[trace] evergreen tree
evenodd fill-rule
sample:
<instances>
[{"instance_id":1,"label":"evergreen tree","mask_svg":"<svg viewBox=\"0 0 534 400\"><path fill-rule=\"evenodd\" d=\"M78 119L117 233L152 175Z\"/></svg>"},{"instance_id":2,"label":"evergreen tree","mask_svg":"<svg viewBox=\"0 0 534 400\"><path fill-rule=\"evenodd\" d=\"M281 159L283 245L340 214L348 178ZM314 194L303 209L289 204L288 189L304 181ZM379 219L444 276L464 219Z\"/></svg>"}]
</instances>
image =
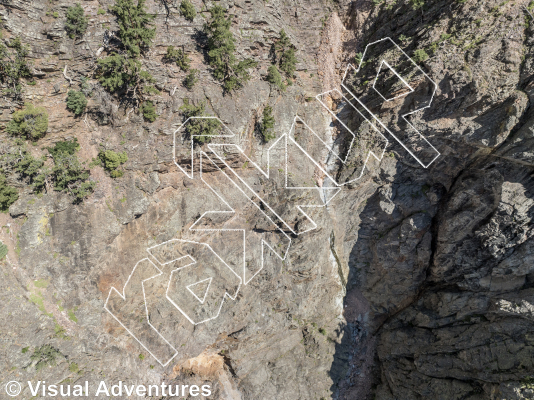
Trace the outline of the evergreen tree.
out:
<instances>
[{"instance_id":1,"label":"evergreen tree","mask_svg":"<svg viewBox=\"0 0 534 400\"><path fill-rule=\"evenodd\" d=\"M42 107L36 107L31 104L26 104L24 109L14 112L12 119L8 124L6 128L7 133L16 136L23 136L30 140L37 140L46 134L48 127L48 112Z\"/></svg>"},{"instance_id":2,"label":"evergreen tree","mask_svg":"<svg viewBox=\"0 0 534 400\"><path fill-rule=\"evenodd\" d=\"M155 36L155 28L152 23L155 17L147 13L145 9L145 0L138 0L136 5L133 0L116 0L116 4L109 9L117 16L117 20L119 27L119 38L130 56L134 57L138 57L141 53L149 48Z\"/></svg>"},{"instance_id":3,"label":"evergreen tree","mask_svg":"<svg viewBox=\"0 0 534 400\"><path fill-rule=\"evenodd\" d=\"M271 140L277 138L274 132L274 128L275 120L272 114L272 107L268 105L263 109L263 116L262 120L260 124L260 131L262 135L264 141L267 142Z\"/></svg>"},{"instance_id":4,"label":"evergreen tree","mask_svg":"<svg viewBox=\"0 0 534 400\"><path fill-rule=\"evenodd\" d=\"M150 84L156 82L149 72L143 70L138 57L149 48L155 35L155 28L152 23L155 16L148 14L145 9L145 0L138 0L136 5L132 0L116 0L116 4L109 9L117 16L119 28L118 36L125 51L120 50L114 51L105 58L97 61L98 65L99 80L104 88L112 93L123 89L124 94L143 100L145 94L157 93L156 89Z\"/></svg>"},{"instance_id":5,"label":"evergreen tree","mask_svg":"<svg viewBox=\"0 0 534 400\"><path fill-rule=\"evenodd\" d=\"M281 70L285 73L288 78L292 78L295 71L296 67L297 60L295 55L296 51L295 46L291 42L289 38L283 29L280 32L280 36L278 40L274 43L274 59L273 61L276 66L277 63Z\"/></svg>"},{"instance_id":6,"label":"evergreen tree","mask_svg":"<svg viewBox=\"0 0 534 400\"><path fill-rule=\"evenodd\" d=\"M152 101L148 100L150 101L147 101L143 104L142 111L144 119L150 122L154 122L156 120L157 116L155 107Z\"/></svg>"},{"instance_id":7,"label":"evergreen tree","mask_svg":"<svg viewBox=\"0 0 534 400\"><path fill-rule=\"evenodd\" d=\"M175 49L174 46L167 46L167 52L164 58L168 61L175 62L178 67L185 72L189 71L191 59L185 53L182 49Z\"/></svg>"},{"instance_id":8,"label":"evergreen tree","mask_svg":"<svg viewBox=\"0 0 534 400\"><path fill-rule=\"evenodd\" d=\"M142 69L141 62L135 59L119 54L115 53L105 58L97 61L100 75L99 79L103 87L110 92L114 92L123 89L130 95L140 97L144 94L157 93L156 89L151 84L156 81L148 72Z\"/></svg>"},{"instance_id":9,"label":"evergreen tree","mask_svg":"<svg viewBox=\"0 0 534 400\"><path fill-rule=\"evenodd\" d=\"M75 114L75 116L79 116L83 114L87 105L87 100L85 96L81 91L69 90L67 97L67 108Z\"/></svg>"},{"instance_id":10,"label":"evergreen tree","mask_svg":"<svg viewBox=\"0 0 534 400\"><path fill-rule=\"evenodd\" d=\"M192 89L198 80L197 75L198 77L198 70L194 69L192 69L185 78L183 83L186 88L190 90Z\"/></svg>"},{"instance_id":11,"label":"evergreen tree","mask_svg":"<svg viewBox=\"0 0 534 400\"><path fill-rule=\"evenodd\" d=\"M86 32L88 24L88 19L85 15L84 10L78 2L76 5L67 8L65 28L71 38L75 38L82 37L85 32Z\"/></svg>"},{"instance_id":12,"label":"evergreen tree","mask_svg":"<svg viewBox=\"0 0 534 400\"><path fill-rule=\"evenodd\" d=\"M189 120L189 121L185 127L186 137L189 139L193 138L196 144L209 143L214 135L218 135L221 125L220 121L215 118L194 118ZM183 122L187 121L190 117L205 117L209 116L205 112L205 102L202 102L197 106L189 102L189 99L184 99L184 103L180 108L183 114Z\"/></svg>"},{"instance_id":13,"label":"evergreen tree","mask_svg":"<svg viewBox=\"0 0 534 400\"><path fill-rule=\"evenodd\" d=\"M23 45L19 37L16 37L9 42L7 46L0 42L0 80L8 86L5 93L11 95L17 99L21 99L22 89L20 82L20 78L27 78L31 76L30 64L27 60L29 53L29 46Z\"/></svg>"},{"instance_id":14,"label":"evergreen tree","mask_svg":"<svg viewBox=\"0 0 534 400\"><path fill-rule=\"evenodd\" d=\"M213 69L213 74L215 78L222 82L226 92L230 92L240 87L251 78L247 69L254 68L258 63L251 59L247 59L237 62L235 55L235 38L230 30L231 24L231 18L226 16L226 12L222 7L217 5L210 9L211 17L204 26L204 30L208 38L208 44L207 44L209 64Z\"/></svg>"},{"instance_id":15,"label":"evergreen tree","mask_svg":"<svg viewBox=\"0 0 534 400\"><path fill-rule=\"evenodd\" d=\"M273 85L277 87L282 90L285 90L286 87L282 79L282 77L278 69L275 65L271 65L268 69L267 81Z\"/></svg>"},{"instance_id":16,"label":"evergreen tree","mask_svg":"<svg viewBox=\"0 0 534 400\"><path fill-rule=\"evenodd\" d=\"M18 193L16 189L8 185L6 177L2 174L0 174L0 211L7 211L10 205L14 203L18 198Z\"/></svg>"},{"instance_id":17,"label":"evergreen tree","mask_svg":"<svg viewBox=\"0 0 534 400\"><path fill-rule=\"evenodd\" d=\"M187 20L191 22L193 21L196 15L196 11L194 5L188 0L183 0L180 5L180 11L181 13L186 19Z\"/></svg>"}]
</instances>

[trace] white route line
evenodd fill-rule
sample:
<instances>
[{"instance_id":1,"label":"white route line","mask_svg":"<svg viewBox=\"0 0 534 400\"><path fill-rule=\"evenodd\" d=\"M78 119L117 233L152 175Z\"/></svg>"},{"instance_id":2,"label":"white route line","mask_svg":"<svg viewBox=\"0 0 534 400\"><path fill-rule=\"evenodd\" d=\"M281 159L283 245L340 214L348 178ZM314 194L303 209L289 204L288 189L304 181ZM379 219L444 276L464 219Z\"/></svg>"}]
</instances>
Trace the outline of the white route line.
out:
<instances>
[{"instance_id":1,"label":"white route line","mask_svg":"<svg viewBox=\"0 0 534 400\"><path fill-rule=\"evenodd\" d=\"M343 77L341 85L346 91L352 95L365 110L370 113L377 122L402 145L407 152L418 161L419 164L425 168L428 168L440 155L439 151L409 122L406 116L413 114L424 109L429 108L432 103L434 97L437 90L437 85L412 59L389 37L387 37L371 43L367 45L363 54L360 60L360 64L357 70L352 64L348 64ZM425 141L436 153L436 156L426 165L395 135L381 122L379 118L370 111L356 95L352 93L345 83L350 68L353 68L357 74L361 70L368 48L376 44L388 40L393 44L394 44L401 53L435 86L431 96L429 103L425 106L408 113L402 115L402 117L418 134L421 140ZM382 98L383 96L379 91L375 89L373 84L373 88Z\"/></svg>"},{"instance_id":2,"label":"white route line","mask_svg":"<svg viewBox=\"0 0 534 400\"><path fill-rule=\"evenodd\" d=\"M198 151L200 166L199 173L202 181L228 209L228 211L205 211L188 230L193 231L220 231L243 232L243 277L239 276L207 243L178 239L172 239L147 249L148 254L159 264L164 265L184 259L189 258L191 262L171 271L165 296L194 326L219 317L226 296L235 301L242 284L247 285L264 267L265 247L269 248L280 260L286 260L292 241L291 237L280 228L276 222L281 222L293 235L300 235L314 229L318 226L304 210L304 208L324 207L339 193L341 187L362 177L371 156L379 161L383 160L388 141L371 121L364 115L338 90L334 89L317 95L315 99L353 136L347 156L343 159L316 133L297 115L294 120L289 132L282 135L267 149L267 166L264 170L246 155L242 148L236 144L211 143L206 146L227 168L223 169L204 152ZM388 37L367 45L357 70L350 63L346 68L341 85L359 104L425 168L431 165L440 154L405 117L430 106L437 89L436 83L392 40ZM401 116L438 155L426 165L413 154L347 87L346 82L347 75L351 67L357 74L361 68L369 47L385 40L391 41L435 87L428 105ZM188 255L162 263L150 250L174 241L206 246L240 281L233 297L226 290L216 316L196 323L169 297L173 274L198 262ZM246 229L227 229L201 228L196 226L209 214L236 214L236 212L220 194L203 179L203 159L209 160L234 186L254 204L285 238L289 244L281 250L273 248L265 239L261 238L261 267L247 280L246 259ZM266 178L270 179L270 152L281 140L285 140L285 182L284 189L292 189L330 191L335 193L320 205L314 204L299 204L295 206L313 226L298 233L264 201L227 162L225 156L218 153L219 148L226 146L235 147L243 158ZM105 303L104 307L135 340L164 367L179 353L150 322L144 286L144 282L164 274L149 257L137 262L125 284L121 294L115 287L111 288ZM358 112L385 141L381 155L369 150L359 177L341 184L290 135L297 122L301 123L339 160L345 165L356 136L319 97L335 92L348 104ZM108 302L113 291L126 301L125 291L138 265L145 260L149 261L159 273L141 281L146 316L148 324L174 352L171 358L164 363L155 356L108 308ZM288 160L288 144L297 146L313 164L333 182L337 187L293 187L288 184L289 165ZM413 88L383 59L373 83L373 89L387 102L414 92ZM375 87L379 75L384 64L409 88L410 92L399 95L391 99L386 99ZM220 135L208 135L219 138L233 138L237 136L217 117L190 117L173 132L173 163L189 178L194 179L194 162L195 158L194 139L202 135L194 135L190 138L191 154L191 172L184 169L176 160L177 133L192 119L217 119L228 133ZM185 287L202 305L210 289L213 277L209 277ZM210 280L202 300L190 289L193 286ZM251 194L270 211L271 216L261 208L257 201L250 199ZM271 214L279 221L273 221Z\"/></svg>"},{"instance_id":3,"label":"white route line","mask_svg":"<svg viewBox=\"0 0 534 400\"><path fill-rule=\"evenodd\" d=\"M136 264L126 282L121 293L114 287L111 288L103 308L110 313L113 317L127 332L131 334L134 339L141 344L142 347L164 367L169 364L172 359L179 353L159 332L150 322L148 310L146 301L146 297L144 289L144 282L156 277L160 276L164 273L148 258L146 258L141 260ZM168 360L164 363L157 357L144 345L142 341L137 338L134 333L129 330L113 313L107 306L110 298L113 291L126 301L125 292L126 288L138 265L145 260L149 261L160 273L142 281L141 283L143 291L143 296L147 321L150 326L174 351L174 355Z\"/></svg>"}]
</instances>

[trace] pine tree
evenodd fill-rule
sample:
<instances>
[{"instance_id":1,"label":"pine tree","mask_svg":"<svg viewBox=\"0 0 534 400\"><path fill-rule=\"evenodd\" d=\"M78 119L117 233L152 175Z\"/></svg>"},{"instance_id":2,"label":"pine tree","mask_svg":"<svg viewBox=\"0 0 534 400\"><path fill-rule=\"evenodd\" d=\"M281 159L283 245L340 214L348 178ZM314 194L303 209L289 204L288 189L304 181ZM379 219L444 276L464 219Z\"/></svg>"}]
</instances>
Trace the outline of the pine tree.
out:
<instances>
[{"instance_id":1,"label":"pine tree","mask_svg":"<svg viewBox=\"0 0 534 400\"><path fill-rule=\"evenodd\" d=\"M275 120L272 114L272 107L268 105L263 109L263 116L262 121L260 124L260 131L262 135L264 141L267 142L271 140L277 138L274 132L274 128Z\"/></svg>"},{"instance_id":2,"label":"pine tree","mask_svg":"<svg viewBox=\"0 0 534 400\"><path fill-rule=\"evenodd\" d=\"M155 107L152 101L148 100L150 101L147 101L143 104L142 111L144 119L150 122L154 122L156 120L157 116Z\"/></svg>"},{"instance_id":3,"label":"pine tree","mask_svg":"<svg viewBox=\"0 0 534 400\"><path fill-rule=\"evenodd\" d=\"M37 140L45 135L48 128L48 114L45 108L41 107L36 107L28 103L23 110L14 112L12 119L8 124L6 128L7 133L16 136L23 136L30 140Z\"/></svg>"},{"instance_id":4,"label":"pine tree","mask_svg":"<svg viewBox=\"0 0 534 400\"><path fill-rule=\"evenodd\" d=\"M27 78L31 76L30 64L27 60L29 53L29 46L22 44L21 39L18 37L10 40L7 46L0 42L0 80L8 86L4 93L11 95L17 99L21 99L22 87L20 83L20 78Z\"/></svg>"},{"instance_id":5,"label":"pine tree","mask_svg":"<svg viewBox=\"0 0 534 400\"><path fill-rule=\"evenodd\" d=\"M140 97L144 94L157 93L156 89L151 84L156 81L147 71L143 70L140 61L128 57L124 55L115 53L105 58L97 61L100 75L99 79L103 87L110 92L115 92L124 89L126 93L136 97Z\"/></svg>"},{"instance_id":6,"label":"pine tree","mask_svg":"<svg viewBox=\"0 0 534 400\"><path fill-rule=\"evenodd\" d=\"M79 116L83 114L87 105L87 100L85 95L81 91L69 90L67 97L67 108L75 114L75 116Z\"/></svg>"},{"instance_id":7,"label":"pine tree","mask_svg":"<svg viewBox=\"0 0 534 400\"><path fill-rule=\"evenodd\" d=\"M155 81L151 74L143 69L138 57L149 48L155 35L155 28L152 23L155 16L148 14L145 9L145 0L138 0L136 5L133 0L116 0L116 4L109 9L117 16L119 28L119 38L125 51L121 49L113 52L105 58L97 61L98 65L99 80L104 88L111 92L124 91L126 95L143 100L145 94L158 93L152 85Z\"/></svg>"},{"instance_id":8,"label":"pine tree","mask_svg":"<svg viewBox=\"0 0 534 400\"><path fill-rule=\"evenodd\" d=\"M188 0L183 0L180 5L180 11L181 13L186 19L187 20L191 22L193 21L196 15L196 11L194 5Z\"/></svg>"},{"instance_id":9,"label":"pine tree","mask_svg":"<svg viewBox=\"0 0 534 400\"><path fill-rule=\"evenodd\" d=\"M280 36L278 40L274 43L274 56L273 63L281 68L279 69L284 72L288 78L292 78L295 71L296 67L297 60L295 55L296 53L296 49L283 29L280 32Z\"/></svg>"},{"instance_id":10,"label":"pine tree","mask_svg":"<svg viewBox=\"0 0 534 400\"><path fill-rule=\"evenodd\" d=\"M208 143L211 141L212 137L218 134L221 127L221 124L219 120L214 118L194 118L189 120L188 124L185 127L186 137L189 139L194 138L195 143L199 144ZM184 104L179 108L182 112L184 122L193 117L205 117L209 116L205 112L205 102L202 102L197 106L189 102L189 99L184 99Z\"/></svg>"},{"instance_id":11,"label":"pine tree","mask_svg":"<svg viewBox=\"0 0 534 400\"><path fill-rule=\"evenodd\" d=\"M275 65L271 65L268 69L267 81L273 85L281 89L285 91L286 87L282 79L282 77L280 73Z\"/></svg>"},{"instance_id":12,"label":"pine tree","mask_svg":"<svg viewBox=\"0 0 534 400\"><path fill-rule=\"evenodd\" d=\"M167 46L167 52L164 58L168 61L175 62L178 67L185 72L189 71L191 59L185 53L182 49L175 49L174 46Z\"/></svg>"},{"instance_id":13,"label":"pine tree","mask_svg":"<svg viewBox=\"0 0 534 400\"><path fill-rule=\"evenodd\" d=\"M149 48L155 36L155 29L152 22L156 16L147 13L145 9L145 0L138 0L136 5L133 0L116 0L116 4L109 9L117 16L117 20L119 27L119 38L131 57L137 57Z\"/></svg>"},{"instance_id":14,"label":"pine tree","mask_svg":"<svg viewBox=\"0 0 534 400\"><path fill-rule=\"evenodd\" d=\"M78 38L83 36L87 29L88 23L88 19L85 15L84 10L78 2L76 5L72 6L67 9L65 28L71 38Z\"/></svg>"},{"instance_id":15,"label":"pine tree","mask_svg":"<svg viewBox=\"0 0 534 400\"><path fill-rule=\"evenodd\" d=\"M183 83L186 88L190 90L192 89L198 80L197 76L199 71L195 69L192 69L188 74L184 80Z\"/></svg>"},{"instance_id":16,"label":"pine tree","mask_svg":"<svg viewBox=\"0 0 534 400\"><path fill-rule=\"evenodd\" d=\"M208 44L207 44L209 64L213 69L213 74L215 78L222 82L226 92L230 92L242 86L250 77L248 70L257 66L257 62L251 59L247 59L237 62L234 54L235 50L235 38L230 30L231 24L231 18L226 16L226 12L222 7L217 5L210 9L211 17L204 26L204 30L208 38Z\"/></svg>"}]
</instances>

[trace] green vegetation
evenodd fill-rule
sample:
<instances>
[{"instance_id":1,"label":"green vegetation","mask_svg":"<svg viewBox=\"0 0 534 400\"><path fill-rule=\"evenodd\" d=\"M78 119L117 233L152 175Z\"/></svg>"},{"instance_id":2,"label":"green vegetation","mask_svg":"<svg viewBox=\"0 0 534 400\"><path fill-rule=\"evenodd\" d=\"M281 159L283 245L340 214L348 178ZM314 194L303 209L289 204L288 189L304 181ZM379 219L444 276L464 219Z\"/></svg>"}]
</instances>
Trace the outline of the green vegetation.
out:
<instances>
[{"instance_id":1,"label":"green vegetation","mask_svg":"<svg viewBox=\"0 0 534 400\"><path fill-rule=\"evenodd\" d=\"M63 141L55 143L54 147L48 147L47 149L52 156L54 158L58 156L63 153L63 154L74 155L79 148L79 145L76 137L72 141Z\"/></svg>"},{"instance_id":2,"label":"green vegetation","mask_svg":"<svg viewBox=\"0 0 534 400\"><path fill-rule=\"evenodd\" d=\"M50 345L46 344L47 345L43 345L34 351L34 352L30 357L31 361L35 363L35 367L37 371L38 371L47 366L56 366L56 359L61 356L61 353L56 349Z\"/></svg>"},{"instance_id":3,"label":"green vegetation","mask_svg":"<svg viewBox=\"0 0 534 400\"><path fill-rule=\"evenodd\" d=\"M271 65L268 69L267 81L272 84L272 85L277 87L282 90L286 90L286 86L278 69L275 65Z\"/></svg>"},{"instance_id":4,"label":"green vegetation","mask_svg":"<svg viewBox=\"0 0 534 400\"><path fill-rule=\"evenodd\" d=\"M133 0L116 0L115 5L111 7L111 11L116 15L119 28L118 36L125 51L115 51L105 58L98 61L98 69L99 79L103 87L111 92L122 90L128 95L135 97L141 97L145 94L156 93L157 91L151 84L155 81L151 74L142 69L141 63L137 58L148 50L155 35L155 28L152 23L154 16L147 13L145 9L145 0L138 0L136 5Z\"/></svg>"},{"instance_id":5,"label":"green vegetation","mask_svg":"<svg viewBox=\"0 0 534 400\"><path fill-rule=\"evenodd\" d=\"M148 72L143 70L140 61L135 59L129 58L124 55L115 53L105 58L98 60L99 81L105 89L112 93L123 89L128 94L135 96L145 94L156 93L157 91L151 84L155 82L154 78Z\"/></svg>"},{"instance_id":6,"label":"green vegetation","mask_svg":"<svg viewBox=\"0 0 534 400\"><path fill-rule=\"evenodd\" d=\"M147 13L145 9L145 0L138 0L136 5L133 0L116 0L116 4L109 9L117 16L117 20L119 27L119 37L123 45L130 56L135 57L140 56L141 52L145 52L150 46L155 36L155 29L152 22L156 16Z\"/></svg>"},{"instance_id":7,"label":"green vegetation","mask_svg":"<svg viewBox=\"0 0 534 400\"><path fill-rule=\"evenodd\" d=\"M222 126L219 120L215 118L210 118L205 112L205 102L202 102L197 106L189 102L189 99L184 99L184 103L180 108L183 114L184 122L189 118L194 117L209 117L207 118L197 118L191 119L185 127L186 137L189 139L193 139L197 144L201 144L210 142L213 136L217 136Z\"/></svg>"},{"instance_id":8,"label":"green vegetation","mask_svg":"<svg viewBox=\"0 0 534 400\"><path fill-rule=\"evenodd\" d=\"M273 62L276 66L277 63L280 69L280 70L284 72L288 78L292 78L294 74L296 67L297 60L295 55L296 51L295 46L290 42L289 38L283 29L280 32L280 36L278 40L274 43L273 50Z\"/></svg>"},{"instance_id":9,"label":"green vegetation","mask_svg":"<svg viewBox=\"0 0 534 400\"><path fill-rule=\"evenodd\" d=\"M75 373L79 372L79 367L77 363L71 362L73 363L70 363L69 367L69 371Z\"/></svg>"},{"instance_id":10,"label":"green vegetation","mask_svg":"<svg viewBox=\"0 0 534 400\"><path fill-rule=\"evenodd\" d=\"M215 78L223 83L223 87L226 92L230 92L243 86L244 83L250 79L248 69L256 67L257 62L251 59L247 59L237 62L235 55L235 38L230 30L231 22L231 17L226 17L226 11L220 6L216 5L210 9L211 16L204 26L204 31L208 39L207 45L209 65L213 68L213 74Z\"/></svg>"},{"instance_id":11,"label":"green vegetation","mask_svg":"<svg viewBox=\"0 0 534 400\"><path fill-rule=\"evenodd\" d=\"M193 21L196 15L196 11L193 4L188 0L183 0L180 5L180 12L184 17L187 20L191 22Z\"/></svg>"},{"instance_id":12,"label":"green vegetation","mask_svg":"<svg viewBox=\"0 0 534 400\"><path fill-rule=\"evenodd\" d=\"M187 72L190 68L190 64L191 60L189 58L185 53L183 49L175 49L174 46L168 46L166 55L164 56L165 60L171 62L175 62L178 67L183 71Z\"/></svg>"},{"instance_id":13,"label":"green vegetation","mask_svg":"<svg viewBox=\"0 0 534 400\"><path fill-rule=\"evenodd\" d=\"M73 196L74 196L75 202L80 202L87 197L93 192L96 185L96 182L89 180L90 173L79 161L76 155L70 155L67 153L59 153L54 159L54 166L52 170L52 175L54 182L54 189L57 191L66 191Z\"/></svg>"},{"instance_id":14,"label":"green vegetation","mask_svg":"<svg viewBox=\"0 0 534 400\"><path fill-rule=\"evenodd\" d=\"M67 108L75 114L75 116L79 116L83 114L87 105L87 101L86 97L82 91L69 90L67 96Z\"/></svg>"},{"instance_id":15,"label":"green vegetation","mask_svg":"<svg viewBox=\"0 0 534 400\"><path fill-rule=\"evenodd\" d=\"M97 15L103 15L107 12L103 9L101 8L98 8Z\"/></svg>"},{"instance_id":16,"label":"green vegetation","mask_svg":"<svg viewBox=\"0 0 534 400\"><path fill-rule=\"evenodd\" d=\"M419 50L415 50L414 53L413 60L417 63L423 62L429 58L428 54L422 49L417 49Z\"/></svg>"},{"instance_id":17,"label":"green vegetation","mask_svg":"<svg viewBox=\"0 0 534 400\"><path fill-rule=\"evenodd\" d=\"M191 69L193 70L190 70L183 82L184 86L188 89L191 90L194 86L198 80L198 73L199 71L195 69Z\"/></svg>"},{"instance_id":18,"label":"green vegetation","mask_svg":"<svg viewBox=\"0 0 534 400\"><path fill-rule=\"evenodd\" d=\"M16 189L8 185L5 175L0 174L0 211L7 211L12 204L18 199L18 193Z\"/></svg>"},{"instance_id":19,"label":"green vegetation","mask_svg":"<svg viewBox=\"0 0 534 400\"><path fill-rule=\"evenodd\" d=\"M146 357L142 354L138 354L140 355L138 356L141 361L143 361L145 358Z\"/></svg>"},{"instance_id":20,"label":"green vegetation","mask_svg":"<svg viewBox=\"0 0 534 400\"><path fill-rule=\"evenodd\" d=\"M8 248L4 243L0 242L0 260L3 260L6 256L8 253Z\"/></svg>"},{"instance_id":21,"label":"green vegetation","mask_svg":"<svg viewBox=\"0 0 534 400\"><path fill-rule=\"evenodd\" d=\"M67 313L70 320L76 323L78 322L78 320L74 312L74 310L68 310L68 312Z\"/></svg>"},{"instance_id":22,"label":"green vegetation","mask_svg":"<svg viewBox=\"0 0 534 400\"><path fill-rule=\"evenodd\" d=\"M263 113L262 120L260 124L260 132L263 138L264 142L269 142L267 141L277 138L274 132L274 128L275 120L272 114L272 107L268 105L264 108Z\"/></svg>"},{"instance_id":23,"label":"green vegetation","mask_svg":"<svg viewBox=\"0 0 534 400\"><path fill-rule=\"evenodd\" d=\"M33 187L34 192L39 192L53 184L55 191L65 191L74 196L75 202L79 202L93 192L96 182L89 181L89 173L78 160L75 153L79 146L76 139L69 141L57 142L53 148L47 148L53 159L54 163L52 170L44 165L45 157L38 159L33 157L28 151L23 144L19 144L10 154L4 156L3 161L4 165L8 165L12 168L13 172L18 172L21 178L27 178Z\"/></svg>"},{"instance_id":24,"label":"green vegetation","mask_svg":"<svg viewBox=\"0 0 534 400\"><path fill-rule=\"evenodd\" d=\"M423 7L424 5L424 0L410 0L410 4L411 4L413 10L417 10Z\"/></svg>"},{"instance_id":25,"label":"green vegetation","mask_svg":"<svg viewBox=\"0 0 534 400\"><path fill-rule=\"evenodd\" d=\"M85 15L84 10L78 2L76 5L67 8L65 28L68 33L70 38L78 38L82 37L85 33L87 29L88 23L88 19Z\"/></svg>"},{"instance_id":26,"label":"green vegetation","mask_svg":"<svg viewBox=\"0 0 534 400\"><path fill-rule=\"evenodd\" d=\"M46 288L50 285L49 284L48 280L44 279L39 279L41 280L35 280L34 283L33 283L36 288Z\"/></svg>"},{"instance_id":27,"label":"green vegetation","mask_svg":"<svg viewBox=\"0 0 534 400\"><path fill-rule=\"evenodd\" d=\"M7 46L0 42L0 81L8 86L4 93L18 99L20 98L22 91L22 87L19 81L23 78L27 78L31 76L30 66L27 60L29 52L29 48L27 45L23 45L19 37L10 40Z\"/></svg>"},{"instance_id":28,"label":"green vegetation","mask_svg":"<svg viewBox=\"0 0 534 400\"><path fill-rule=\"evenodd\" d=\"M142 107L142 111L144 119L150 122L154 122L156 120L157 116L155 107L152 101L149 100L144 103Z\"/></svg>"},{"instance_id":29,"label":"green vegetation","mask_svg":"<svg viewBox=\"0 0 534 400\"><path fill-rule=\"evenodd\" d=\"M122 169L119 169L120 166L125 163L128 159L126 152L118 153L114 151L110 150L100 150L98 157L104 169L109 172L112 178L117 178L123 176L124 173Z\"/></svg>"},{"instance_id":30,"label":"green vegetation","mask_svg":"<svg viewBox=\"0 0 534 400\"><path fill-rule=\"evenodd\" d=\"M0 155L0 168L6 176L12 176L17 179L22 180L26 180L29 185L33 186L34 192L40 192L44 187L47 175L43 167L46 157L34 158L28 150L24 141L20 138L16 138L14 142L7 142L4 154Z\"/></svg>"},{"instance_id":31,"label":"green vegetation","mask_svg":"<svg viewBox=\"0 0 534 400\"><path fill-rule=\"evenodd\" d=\"M21 352L24 354L28 352L29 351L29 347L25 347L23 348L22 348Z\"/></svg>"},{"instance_id":32,"label":"green vegetation","mask_svg":"<svg viewBox=\"0 0 534 400\"><path fill-rule=\"evenodd\" d=\"M54 331L54 335L59 338L64 340L68 340L71 339L67 336L66 331L62 326L57 323L57 321L55 322Z\"/></svg>"},{"instance_id":33,"label":"green vegetation","mask_svg":"<svg viewBox=\"0 0 534 400\"><path fill-rule=\"evenodd\" d=\"M44 136L48 128L48 115L45 109L41 107L35 107L31 104L28 103L23 110L17 111L13 114L12 120L8 124L6 128L7 133L16 136L23 136L30 140L36 140Z\"/></svg>"}]
</instances>

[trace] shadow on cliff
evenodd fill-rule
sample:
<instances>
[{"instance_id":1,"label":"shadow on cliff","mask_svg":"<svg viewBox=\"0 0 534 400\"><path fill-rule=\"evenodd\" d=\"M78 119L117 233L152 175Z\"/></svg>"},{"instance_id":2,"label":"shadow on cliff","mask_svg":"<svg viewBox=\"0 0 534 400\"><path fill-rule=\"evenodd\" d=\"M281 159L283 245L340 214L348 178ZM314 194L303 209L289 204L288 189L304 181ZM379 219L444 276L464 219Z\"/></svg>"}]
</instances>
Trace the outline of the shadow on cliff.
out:
<instances>
[{"instance_id":1,"label":"shadow on cliff","mask_svg":"<svg viewBox=\"0 0 534 400\"><path fill-rule=\"evenodd\" d=\"M372 260L371 242L376 238L381 227L376 225L375 215L379 211L379 194L375 193L368 199L360 213L361 220L358 231L358 238L352 247L348 262L349 270L347 277L342 277L342 281L346 287L346 292L343 301L343 313L346 324L340 325L336 333L338 339L335 348L334 358L329 373L333 383L330 389L333 399L353 399L364 400L370 391L373 381L372 371L375 355L375 339L368 331L370 304L361 292L361 288L365 285L365 269L369 267ZM331 241L332 252L335 252L334 239L332 234Z\"/></svg>"}]
</instances>

